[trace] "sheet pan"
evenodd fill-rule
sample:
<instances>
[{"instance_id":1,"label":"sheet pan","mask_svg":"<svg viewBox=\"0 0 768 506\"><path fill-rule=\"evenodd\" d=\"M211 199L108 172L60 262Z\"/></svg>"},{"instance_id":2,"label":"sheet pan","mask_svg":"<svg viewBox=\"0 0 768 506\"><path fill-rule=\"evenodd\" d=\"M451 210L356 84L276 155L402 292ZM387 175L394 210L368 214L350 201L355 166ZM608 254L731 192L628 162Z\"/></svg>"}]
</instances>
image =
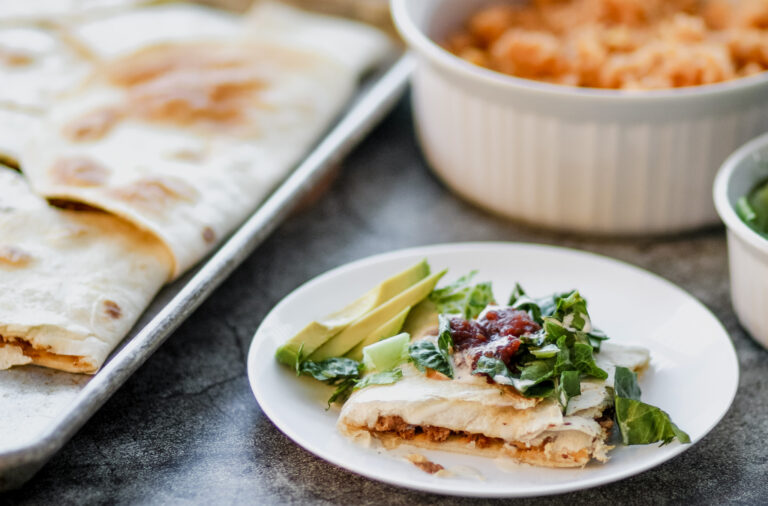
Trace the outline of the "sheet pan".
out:
<instances>
[{"instance_id":1,"label":"sheet pan","mask_svg":"<svg viewBox=\"0 0 768 506\"><path fill-rule=\"evenodd\" d=\"M0 491L19 487L34 475L120 387L245 258L249 256L257 247L328 174L336 164L356 146L391 109L403 92L413 66L412 58L406 54L367 78L347 109L325 136L287 178L223 244L194 270L162 290L136 326L95 376L76 375L34 367L22 367L0 373Z\"/></svg>"}]
</instances>

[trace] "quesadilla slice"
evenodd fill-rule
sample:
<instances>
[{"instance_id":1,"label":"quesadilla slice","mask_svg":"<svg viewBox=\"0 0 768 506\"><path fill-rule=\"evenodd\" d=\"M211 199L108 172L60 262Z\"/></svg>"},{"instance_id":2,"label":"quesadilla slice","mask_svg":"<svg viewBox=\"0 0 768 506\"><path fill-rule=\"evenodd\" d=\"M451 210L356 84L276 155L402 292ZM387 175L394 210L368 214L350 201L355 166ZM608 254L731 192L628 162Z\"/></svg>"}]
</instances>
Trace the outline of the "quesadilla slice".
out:
<instances>
[{"instance_id":1,"label":"quesadilla slice","mask_svg":"<svg viewBox=\"0 0 768 506\"><path fill-rule=\"evenodd\" d=\"M434 375L429 377L411 365L402 366L403 379L390 385L368 387L353 393L343 406L338 421L338 429L344 434L353 438L370 435L381 440L388 446L407 444L423 448L514 459L519 462L548 467L580 467L593 460L605 462L612 447L607 441L612 423L612 402L607 380L590 379L581 383L581 395L571 398L565 413L557 399L526 398L511 386L489 383L485 377L465 374L451 380ZM611 375L617 364L638 371L648 366L648 350L605 343L599 355L598 364Z\"/></svg>"},{"instance_id":2,"label":"quesadilla slice","mask_svg":"<svg viewBox=\"0 0 768 506\"><path fill-rule=\"evenodd\" d=\"M475 270L446 286L434 289L410 311L405 322L389 330L395 334L361 348L362 362L350 357L300 357L293 367L298 375L307 375L336 388L327 403L343 403L337 423L339 432L368 445L373 437L389 448L402 444L504 459L545 467L581 467L592 461L607 462L614 424L618 427L623 445L690 441L689 436L675 425L665 411L642 402L636 375L648 367L651 354L645 348L609 343L607 335L592 326L586 302L576 289L533 299L517 284L506 306L497 305L490 282L473 283ZM422 469L433 473L441 466L428 462ZM426 462L410 459L417 466Z\"/></svg>"},{"instance_id":3,"label":"quesadilla slice","mask_svg":"<svg viewBox=\"0 0 768 506\"><path fill-rule=\"evenodd\" d=\"M131 328L159 289L171 276L171 260L165 248L155 237L105 213L88 211L66 211L49 206L45 200L32 193L22 176L8 168L0 167L0 285L6 288L0 292L0 370L19 365L34 364L72 372L92 373L99 369L109 354Z\"/></svg>"},{"instance_id":4,"label":"quesadilla slice","mask_svg":"<svg viewBox=\"0 0 768 506\"><path fill-rule=\"evenodd\" d=\"M75 91L56 101L38 132L23 152L21 164L36 192L48 198L76 201L109 211L158 236L173 255L175 277L196 263L241 222L292 168L350 99L361 73L389 50L387 38L373 29L348 22L333 21L335 33L333 43L315 44L303 34L329 22L324 18L291 10L279 10L284 28L279 37L271 35L268 23L274 16L261 17L257 10L245 19L200 7L169 5L142 9L83 24L72 34L101 60L93 74ZM350 49L364 46L365 55Z\"/></svg>"}]
</instances>

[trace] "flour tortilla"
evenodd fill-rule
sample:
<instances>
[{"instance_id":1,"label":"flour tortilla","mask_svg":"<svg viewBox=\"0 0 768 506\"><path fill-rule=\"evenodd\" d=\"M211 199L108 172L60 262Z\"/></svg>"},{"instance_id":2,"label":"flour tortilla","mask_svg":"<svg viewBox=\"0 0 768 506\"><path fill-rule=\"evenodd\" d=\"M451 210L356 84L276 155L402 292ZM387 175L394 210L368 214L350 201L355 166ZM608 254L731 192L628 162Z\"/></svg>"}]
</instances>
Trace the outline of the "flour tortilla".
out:
<instances>
[{"instance_id":1,"label":"flour tortilla","mask_svg":"<svg viewBox=\"0 0 768 506\"><path fill-rule=\"evenodd\" d=\"M151 3L147 0L3 0L0 4L0 24L15 24L46 23L70 21L98 15L102 15L142 4Z\"/></svg>"},{"instance_id":2,"label":"flour tortilla","mask_svg":"<svg viewBox=\"0 0 768 506\"><path fill-rule=\"evenodd\" d=\"M41 125L42 119L41 114L30 112L17 110L12 108L6 109L0 108L0 163L8 164L18 168L22 149Z\"/></svg>"},{"instance_id":3,"label":"flour tortilla","mask_svg":"<svg viewBox=\"0 0 768 506\"><path fill-rule=\"evenodd\" d=\"M606 386L611 385L615 368L618 364L639 371L647 367L649 355L646 349L604 343L597 363L610 374L607 380L589 380L582 382L582 394L570 400L567 412L563 413L559 404L551 399L541 401L523 398L511 388L488 383L480 376L461 375L455 380L431 379L408 364L403 366L404 378L394 384L368 387L353 393L342 408L337 425L340 432L353 438L365 436L371 432L387 444L405 443L429 449L440 449L471 454L514 459L520 462L549 467L576 467L586 465L592 458L605 462L610 446L606 443L607 433L597 421L613 403ZM442 442L432 441L424 433L406 441L393 432L376 433L374 429L379 417L399 416L406 424L445 428L460 433L478 434L498 440L482 448L464 436L454 435Z\"/></svg>"},{"instance_id":4,"label":"flour tortilla","mask_svg":"<svg viewBox=\"0 0 768 506\"><path fill-rule=\"evenodd\" d=\"M0 74L2 78L0 89L0 107L8 107L33 112L44 112L58 94L73 87L83 79L91 69L91 64L83 54L66 42L66 34L61 30L27 26L21 27L0 27Z\"/></svg>"},{"instance_id":5,"label":"flour tortilla","mask_svg":"<svg viewBox=\"0 0 768 506\"><path fill-rule=\"evenodd\" d=\"M172 262L165 248L152 236L106 213L67 211L51 207L41 198L33 194L20 174L0 166L0 286L5 287L0 293L0 370L16 365L35 364L71 372L92 373L99 369L108 355L130 329L169 276Z\"/></svg>"},{"instance_id":6,"label":"flour tortilla","mask_svg":"<svg viewBox=\"0 0 768 506\"><path fill-rule=\"evenodd\" d=\"M82 202L112 212L155 234L166 244L174 259L174 277L191 267L233 230L295 165L351 97L361 72L388 53L389 41L376 30L333 20L333 43L314 44L308 35L330 22L326 18L268 4L260 6L273 14L261 16L257 9L244 20L200 7L173 5L142 9L84 25L73 34L103 62L91 78L78 90L55 102L42 127L22 153L22 166L37 193L47 197ZM286 29L277 37L267 25L278 18ZM139 20L160 19L164 22L137 24ZM365 56L349 48L365 47Z\"/></svg>"},{"instance_id":7,"label":"flour tortilla","mask_svg":"<svg viewBox=\"0 0 768 506\"><path fill-rule=\"evenodd\" d=\"M0 161L18 166L22 148L41 123L44 113L51 105L56 96L78 84L90 71L92 63L74 48L67 44L61 32L55 29L31 26L9 27L0 27L0 128Z\"/></svg>"}]
</instances>

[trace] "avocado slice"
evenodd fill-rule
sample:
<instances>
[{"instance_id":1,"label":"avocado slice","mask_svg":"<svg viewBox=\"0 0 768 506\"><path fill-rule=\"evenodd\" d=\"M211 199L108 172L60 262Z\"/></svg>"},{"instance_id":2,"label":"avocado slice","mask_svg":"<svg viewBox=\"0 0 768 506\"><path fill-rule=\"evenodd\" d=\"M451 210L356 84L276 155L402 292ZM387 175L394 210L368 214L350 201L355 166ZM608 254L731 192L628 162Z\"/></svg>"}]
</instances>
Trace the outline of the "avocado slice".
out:
<instances>
[{"instance_id":1,"label":"avocado slice","mask_svg":"<svg viewBox=\"0 0 768 506\"><path fill-rule=\"evenodd\" d=\"M378 328L348 352L345 356L358 361L362 360L362 351L364 347L377 342L385 338L392 337L399 333L411 308L410 306L404 310Z\"/></svg>"},{"instance_id":2,"label":"avocado slice","mask_svg":"<svg viewBox=\"0 0 768 506\"><path fill-rule=\"evenodd\" d=\"M358 319L320 347L309 357L316 361L334 357L341 357L381 326L395 317L406 308L414 305L429 295L439 280L448 270L444 270L422 280L397 296Z\"/></svg>"},{"instance_id":3,"label":"avocado slice","mask_svg":"<svg viewBox=\"0 0 768 506\"><path fill-rule=\"evenodd\" d=\"M401 330L410 334L414 340L420 338L438 327L438 309L430 299L426 299L421 302L412 308Z\"/></svg>"},{"instance_id":4,"label":"avocado slice","mask_svg":"<svg viewBox=\"0 0 768 506\"><path fill-rule=\"evenodd\" d=\"M374 309L406 290L429 275L430 269L426 259L421 262L387 279L344 308L321 319L310 323L279 348L276 353L276 357L279 362L294 368L300 358L299 354L305 357L309 355L331 338L343 331L346 327Z\"/></svg>"}]
</instances>

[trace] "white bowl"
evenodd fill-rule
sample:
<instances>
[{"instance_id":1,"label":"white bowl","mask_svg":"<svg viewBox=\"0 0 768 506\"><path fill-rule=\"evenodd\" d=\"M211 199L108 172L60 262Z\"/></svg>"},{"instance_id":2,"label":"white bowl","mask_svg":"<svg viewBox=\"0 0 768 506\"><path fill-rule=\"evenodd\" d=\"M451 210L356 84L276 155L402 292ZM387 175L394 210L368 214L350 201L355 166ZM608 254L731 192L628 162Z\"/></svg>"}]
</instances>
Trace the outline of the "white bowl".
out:
<instances>
[{"instance_id":1,"label":"white bowl","mask_svg":"<svg viewBox=\"0 0 768 506\"><path fill-rule=\"evenodd\" d=\"M717 168L734 149L755 136L768 130L768 75L759 75L718 84L680 89L632 92L560 86L509 76L476 66L453 55L434 43L459 26L487 0L392 0L393 16L398 29L417 56L418 64L413 77L412 99L419 138L428 161L440 178L455 192L478 205L505 216L552 228L608 234L667 233L717 223L710 192Z\"/></svg>"},{"instance_id":2,"label":"white bowl","mask_svg":"<svg viewBox=\"0 0 768 506\"><path fill-rule=\"evenodd\" d=\"M741 323L757 342L768 348L768 240L762 237L743 222L735 211L735 205L738 199L747 194L759 183L768 179L768 133L744 145L725 161L716 178L714 186L714 202L720 216L727 227L731 294L734 309Z\"/></svg>"}]
</instances>

